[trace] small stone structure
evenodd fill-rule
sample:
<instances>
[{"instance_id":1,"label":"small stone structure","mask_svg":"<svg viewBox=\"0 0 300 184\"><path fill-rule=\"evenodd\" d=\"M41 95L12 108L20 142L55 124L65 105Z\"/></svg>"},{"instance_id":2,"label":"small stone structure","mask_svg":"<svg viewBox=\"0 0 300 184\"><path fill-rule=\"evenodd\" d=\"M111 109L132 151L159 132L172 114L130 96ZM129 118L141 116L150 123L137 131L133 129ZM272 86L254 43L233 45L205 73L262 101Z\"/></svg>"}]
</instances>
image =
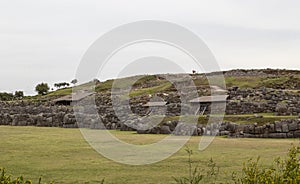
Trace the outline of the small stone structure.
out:
<instances>
[{"instance_id":1,"label":"small stone structure","mask_svg":"<svg viewBox=\"0 0 300 184\"><path fill-rule=\"evenodd\" d=\"M72 102L76 102L75 103L80 101L87 97L92 95L94 94L93 92L79 91L76 93L72 94L61 97L57 99L53 100L56 105L66 105L70 106Z\"/></svg>"},{"instance_id":2,"label":"small stone structure","mask_svg":"<svg viewBox=\"0 0 300 184\"><path fill-rule=\"evenodd\" d=\"M148 109L148 111L147 115L152 114L161 114L161 115L165 114L165 111L167 102L161 101L152 101L148 102L142 106L145 107L147 109L151 108L150 109L152 110L149 111Z\"/></svg>"},{"instance_id":3,"label":"small stone structure","mask_svg":"<svg viewBox=\"0 0 300 184\"><path fill-rule=\"evenodd\" d=\"M203 96L190 100L190 103L194 106L200 107L198 112L196 113L199 114L205 114L203 113L208 112L209 115L211 111L211 106L213 102L216 108L215 110L218 112L221 112L222 108L222 104L226 103L228 98L228 95L215 95L213 96ZM220 106L220 107L221 110L216 109Z\"/></svg>"}]
</instances>

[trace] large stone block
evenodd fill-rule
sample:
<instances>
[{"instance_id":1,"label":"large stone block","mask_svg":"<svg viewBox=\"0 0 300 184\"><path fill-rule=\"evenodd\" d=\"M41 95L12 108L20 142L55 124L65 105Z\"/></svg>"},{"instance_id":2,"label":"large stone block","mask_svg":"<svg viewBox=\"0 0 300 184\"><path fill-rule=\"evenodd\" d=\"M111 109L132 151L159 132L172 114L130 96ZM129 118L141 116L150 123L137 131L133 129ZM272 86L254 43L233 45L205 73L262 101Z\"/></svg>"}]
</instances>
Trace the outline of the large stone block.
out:
<instances>
[{"instance_id":1,"label":"large stone block","mask_svg":"<svg viewBox=\"0 0 300 184\"><path fill-rule=\"evenodd\" d=\"M264 130L262 126L257 126L259 127L255 127L255 134L263 134L264 132Z\"/></svg>"},{"instance_id":2,"label":"large stone block","mask_svg":"<svg viewBox=\"0 0 300 184\"><path fill-rule=\"evenodd\" d=\"M288 124L287 123L283 123L285 124L282 124L282 132L285 133L289 132Z\"/></svg>"},{"instance_id":3,"label":"large stone block","mask_svg":"<svg viewBox=\"0 0 300 184\"><path fill-rule=\"evenodd\" d=\"M270 133L269 136L269 138L287 138L287 134L285 133Z\"/></svg>"},{"instance_id":4,"label":"large stone block","mask_svg":"<svg viewBox=\"0 0 300 184\"><path fill-rule=\"evenodd\" d=\"M170 134L171 132L170 128L168 127L170 126L161 126L161 128L160 133L163 134Z\"/></svg>"},{"instance_id":5,"label":"large stone block","mask_svg":"<svg viewBox=\"0 0 300 184\"><path fill-rule=\"evenodd\" d=\"M293 122L289 124L288 123L288 127L289 131L293 131L297 130L297 126L298 126L297 122L293 121L295 122Z\"/></svg>"},{"instance_id":6,"label":"large stone block","mask_svg":"<svg viewBox=\"0 0 300 184\"><path fill-rule=\"evenodd\" d=\"M294 132L294 137L296 138L300 138L300 130L298 130Z\"/></svg>"},{"instance_id":7,"label":"large stone block","mask_svg":"<svg viewBox=\"0 0 300 184\"><path fill-rule=\"evenodd\" d=\"M282 122L276 122L275 125L275 132L279 132L278 133L282 132Z\"/></svg>"},{"instance_id":8,"label":"large stone block","mask_svg":"<svg viewBox=\"0 0 300 184\"><path fill-rule=\"evenodd\" d=\"M287 134L287 138L293 138L294 137L294 133L292 132L288 132Z\"/></svg>"}]
</instances>

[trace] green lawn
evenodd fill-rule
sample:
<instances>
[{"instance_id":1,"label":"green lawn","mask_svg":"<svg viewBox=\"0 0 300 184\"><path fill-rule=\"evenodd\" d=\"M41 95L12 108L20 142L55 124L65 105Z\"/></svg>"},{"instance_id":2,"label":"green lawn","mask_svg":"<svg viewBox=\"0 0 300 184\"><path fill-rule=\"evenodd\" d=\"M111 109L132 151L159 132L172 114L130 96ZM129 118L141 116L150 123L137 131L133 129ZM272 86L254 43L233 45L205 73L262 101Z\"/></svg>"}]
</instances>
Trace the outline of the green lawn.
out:
<instances>
[{"instance_id":1,"label":"green lawn","mask_svg":"<svg viewBox=\"0 0 300 184\"><path fill-rule=\"evenodd\" d=\"M93 150L83 138L78 129L49 128L31 127L20 127L0 126L0 166L5 167L7 171L15 176L23 175L26 178L31 178L36 182L41 174L44 182L49 182L54 180L57 183L82 183L86 182L95 183L104 177L107 183L173 183L172 176L186 176L188 171L186 160L187 158L184 148L169 158L161 162L154 164L142 166L131 166L116 163L103 157ZM220 178L224 181L230 178L231 171L240 171L244 161L252 157L261 156L262 163L270 164L273 159L279 156L285 156L292 143L299 145L299 139L233 139L217 137L209 147L203 152L198 152L197 148L200 137L193 137L188 144L190 148L194 151L193 159L204 161L212 157L220 168ZM140 135L133 132L127 132L113 131L111 132L124 141L136 144L145 144L162 139L165 135Z\"/></svg>"}]
</instances>

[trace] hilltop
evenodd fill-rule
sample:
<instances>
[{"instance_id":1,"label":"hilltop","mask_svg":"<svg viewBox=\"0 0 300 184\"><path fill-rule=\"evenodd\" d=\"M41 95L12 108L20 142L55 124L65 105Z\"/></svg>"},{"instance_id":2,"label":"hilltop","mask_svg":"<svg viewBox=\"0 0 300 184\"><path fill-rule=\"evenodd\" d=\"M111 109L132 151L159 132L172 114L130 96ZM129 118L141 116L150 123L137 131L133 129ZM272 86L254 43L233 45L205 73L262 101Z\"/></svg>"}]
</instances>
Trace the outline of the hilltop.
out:
<instances>
[{"instance_id":1,"label":"hilltop","mask_svg":"<svg viewBox=\"0 0 300 184\"><path fill-rule=\"evenodd\" d=\"M224 75L227 90L232 87L237 87L241 89L245 89L249 88L253 89L257 89L262 87L275 89L280 90L290 90L296 92L300 90L300 70L293 70L271 69L252 69L250 70L239 69L235 70L232 70L220 72ZM133 97L143 95L154 94L160 92L162 93L176 90L173 85L163 77L157 77L163 75L144 75L142 76L135 76L124 78L118 79L118 84L122 84L118 87L125 87L130 85L129 83L137 78L141 78L132 85L132 90L129 96ZM199 91L200 95L208 94L209 89L210 89L208 81L206 77L208 75L221 74L219 73L214 72L205 74L201 73L190 74L196 86ZM93 82L80 85L76 88L83 88L90 85L93 83L95 86L95 92L100 93L109 93L115 80L111 79L106 81L100 82L98 81L94 83ZM44 96L37 96L32 98L35 99L40 98L45 99L51 99L66 95L71 94L73 88L64 88L51 92ZM167 75L178 76L179 79L181 74L164 74Z\"/></svg>"}]
</instances>

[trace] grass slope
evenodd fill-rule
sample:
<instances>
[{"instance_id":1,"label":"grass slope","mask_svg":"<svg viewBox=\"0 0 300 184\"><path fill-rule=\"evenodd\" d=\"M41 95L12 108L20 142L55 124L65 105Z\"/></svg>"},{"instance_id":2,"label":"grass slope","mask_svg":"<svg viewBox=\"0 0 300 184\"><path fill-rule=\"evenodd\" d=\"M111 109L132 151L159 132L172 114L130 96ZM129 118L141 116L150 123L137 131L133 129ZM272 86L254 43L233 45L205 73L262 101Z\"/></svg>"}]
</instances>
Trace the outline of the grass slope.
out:
<instances>
[{"instance_id":1,"label":"grass slope","mask_svg":"<svg viewBox=\"0 0 300 184\"><path fill-rule=\"evenodd\" d=\"M138 75L140 76L135 76L117 79L117 80L112 79L98 83L94 86L96 92L100 93L104 93L109 91L114 84L114 88L123 88L129 86L133 86L130 96L133 97L141 95L152 94L159 92L166 92L172 88L172 84L161 77L158 81L158 77L156 75ZM292 90L297 93L300 87L300 76L297 72L295 75L291 76L287 70L287 73L273 77L261 76L224 76L225 82L227 87L237 86L240 88L258 88L263 86L269 88ZM58 97L70 94L72 92L72 88L65 88L63 89L59 89L55 91L50 92L46 95L42 96L38 95L33 97L28 97L28 99L45 99ZM199 87L209 88L209 83L205 76L201 74L192 75L195 85ZM94 83L92 82L79 85L76 87L85 88L90 88Z\"/></svg>"},{"instance_id":2,"label":"grass slope","mask_svg":"<svg viewBox=\"0 0 300 184\"><path fill-rule=\"evenodd\" d=\"M83 183L87 181L91 183L97 183L101 178L105 177L107 183L172 183L172 176L185 176L188 172L187 161L187 155L183 149L167 159L161 162L154 164L142 166L131 166L116 163L103 157L93 150L89 145L82 137L78 129L47 128L35 127L20 127L0 126L0 166L4 167L15 176L22 175L28 178L32 178L36 182L41 174L44 182L49 182L53 180L57 183ZM242 167L243 162L252 157L261 156L261 160L266 164L270 163L275 157L285 155L291 143L298 144L299 139L239 139L215 138L212 144L203 152L198 152L197 149L200 137L193 137L188 144L190 148L194 150L193 159L198 160L206 161L212 157L220 168L220 178L224 181L230 178L230 175L233 170L240 171ZM145 144L158 141L164 137L164 135L141 135L130 132L110 131L124 141L136 144Z\"/></svg>"}]
</instances>

